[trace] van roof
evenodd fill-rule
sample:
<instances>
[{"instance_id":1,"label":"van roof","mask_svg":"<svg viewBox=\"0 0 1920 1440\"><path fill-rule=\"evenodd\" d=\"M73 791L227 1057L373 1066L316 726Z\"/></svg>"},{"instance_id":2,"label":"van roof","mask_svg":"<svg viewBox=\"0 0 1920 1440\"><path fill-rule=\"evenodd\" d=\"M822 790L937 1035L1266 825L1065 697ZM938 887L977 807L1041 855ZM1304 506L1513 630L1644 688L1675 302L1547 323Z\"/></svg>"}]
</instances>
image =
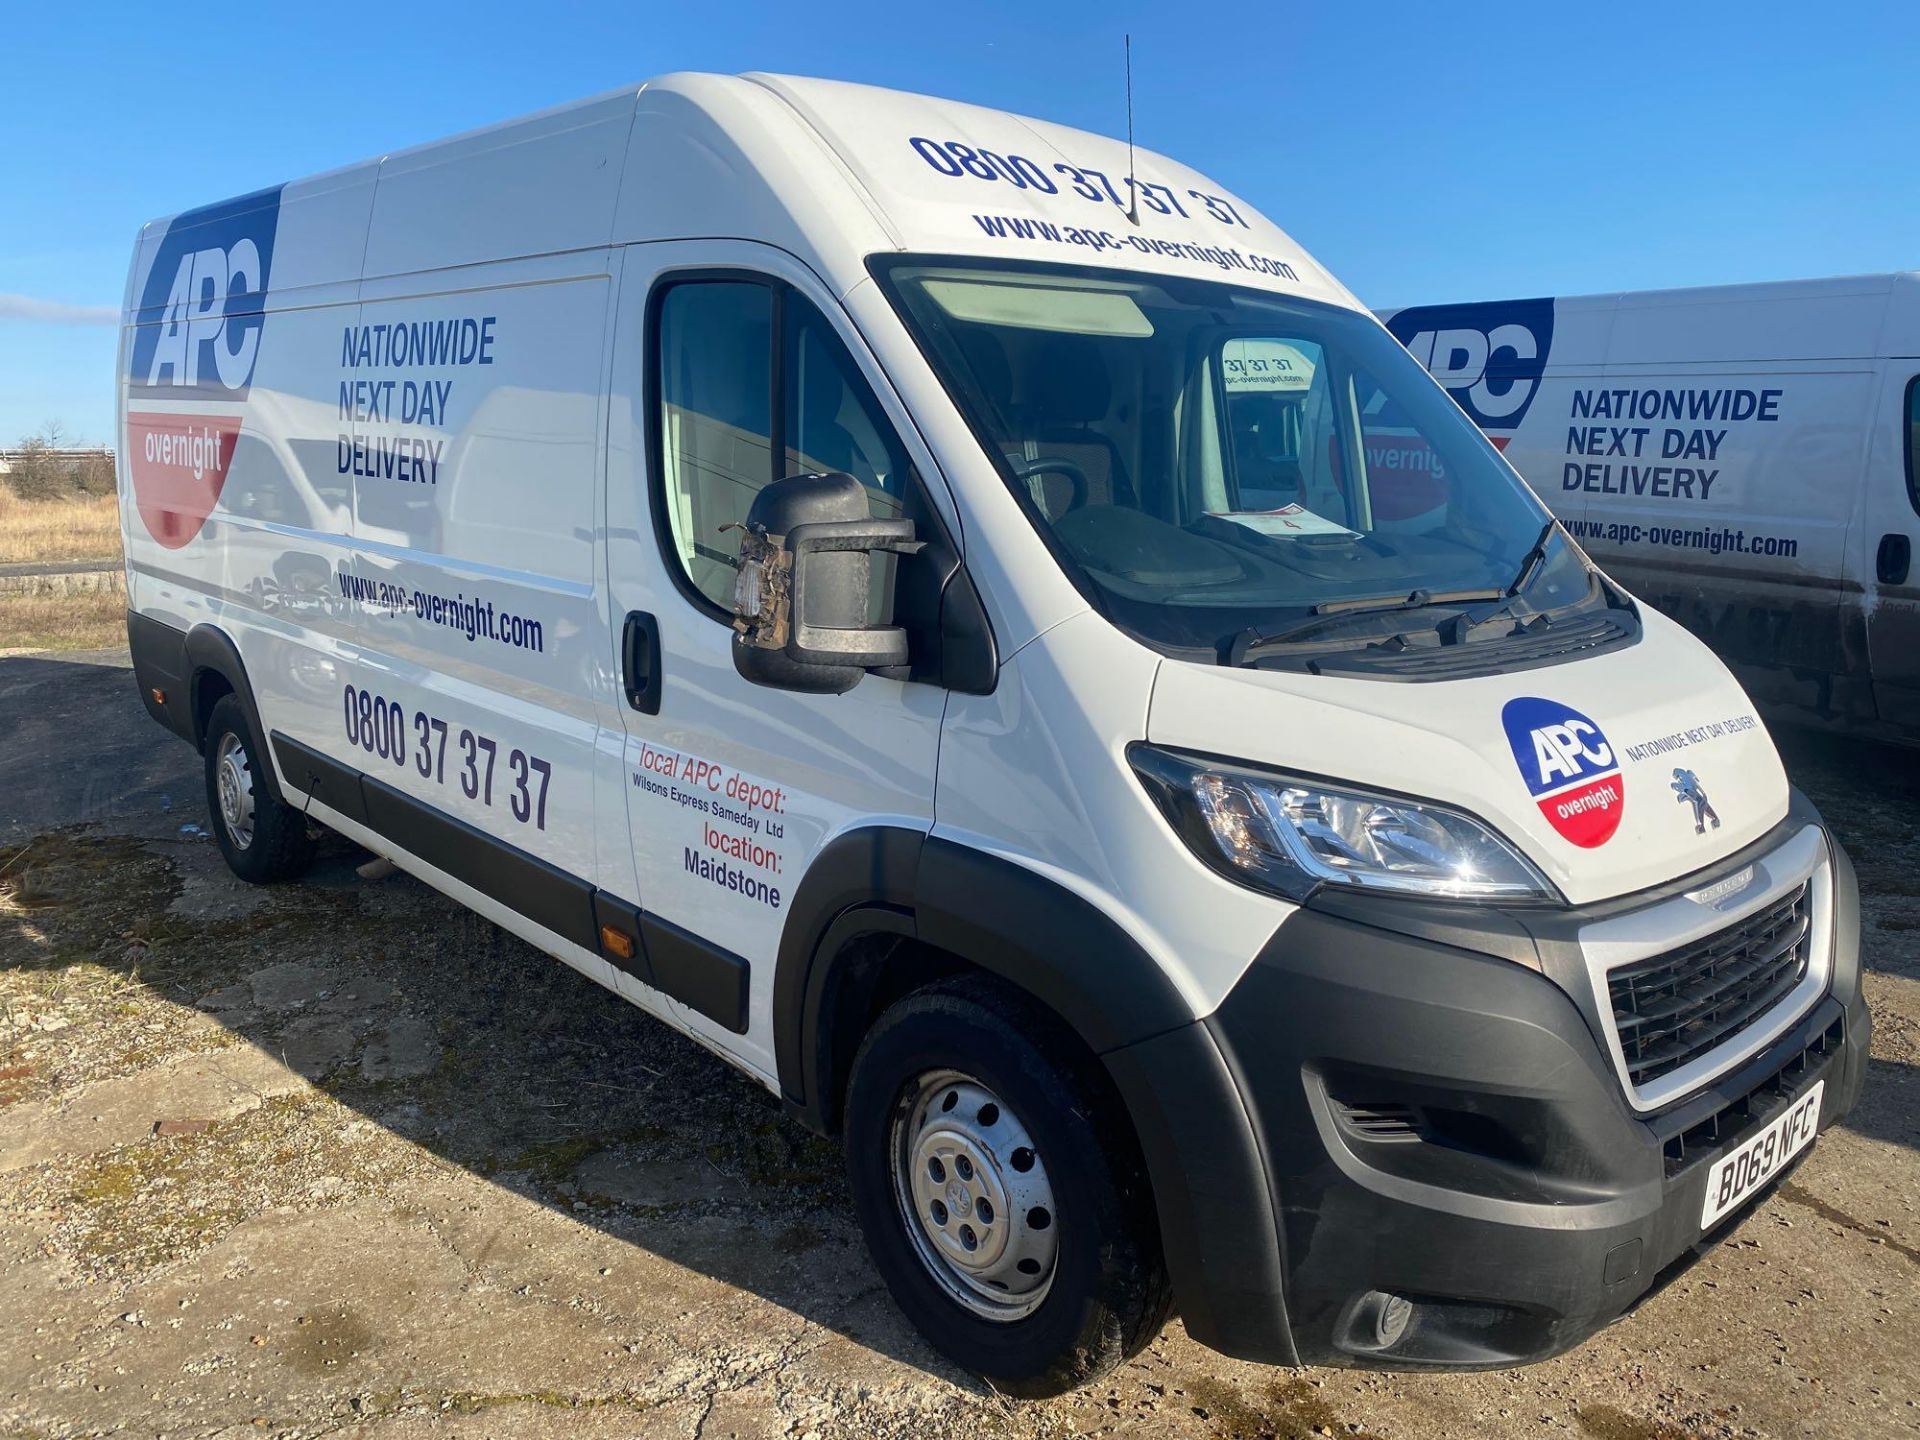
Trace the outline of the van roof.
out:
<instances>
[{"instance_id":1,"label":"van roof","mask_svg":"<svg viewBox=\"0 0 1920 1440\"><path fill-rule=\"evenodd\" d=\"M1596 365L1701 364L1796 360L1836 361L1920 355L1920 270L1836 277L1588 294L1553 297L1553 338L1549 371L1578 370ZM1493 315L1519 302L1505 299L1432 307L1407 307ZM1382 309L1379 317L1391 321L1402 309Z\"/></svg>"},{"instance_id":2,"label":"van roof","mask_svg":"<svg viewBox=\"0 0 1920 1440\"><path fill-rule=\"evenodd\" d=\"M738 77L680 72L280 186L280 234L270 286L276 292L511 258L651 240L713 238L757 240L791 250L842 292L865 279L865 257L890 251L1060 262L1206 277L1354 306L1358 303L1280 229L1218 183L1169 158L1106 137L960 102L842 82L758 73ZM147 257L172 219L142 230Z\"/></svg>"}]
</instances>

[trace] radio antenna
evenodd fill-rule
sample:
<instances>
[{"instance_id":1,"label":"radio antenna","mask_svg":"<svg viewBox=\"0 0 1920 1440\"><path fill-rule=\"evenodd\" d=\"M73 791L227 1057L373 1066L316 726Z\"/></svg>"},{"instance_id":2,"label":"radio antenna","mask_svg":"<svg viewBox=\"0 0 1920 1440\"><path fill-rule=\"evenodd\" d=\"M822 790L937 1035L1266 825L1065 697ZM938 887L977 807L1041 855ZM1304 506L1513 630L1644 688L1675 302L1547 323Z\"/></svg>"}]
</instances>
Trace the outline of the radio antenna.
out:
<instances>
[{"instance_id":1,"label":"radio antenna","mask_svg":"<svg viewBox=\"0 0 1920 1440\"><path fill-rule=\"evenodd\" d=\"M1138 207L1138 188L1135 163L1133 101L1131 70L1131 37L1129 32L1124 35L1125 59L1127 134L1129 169L1128 179L1129 193L1129 207L1126 218L1137 228L1139 224Z\"/></svg>"}]
</instances>

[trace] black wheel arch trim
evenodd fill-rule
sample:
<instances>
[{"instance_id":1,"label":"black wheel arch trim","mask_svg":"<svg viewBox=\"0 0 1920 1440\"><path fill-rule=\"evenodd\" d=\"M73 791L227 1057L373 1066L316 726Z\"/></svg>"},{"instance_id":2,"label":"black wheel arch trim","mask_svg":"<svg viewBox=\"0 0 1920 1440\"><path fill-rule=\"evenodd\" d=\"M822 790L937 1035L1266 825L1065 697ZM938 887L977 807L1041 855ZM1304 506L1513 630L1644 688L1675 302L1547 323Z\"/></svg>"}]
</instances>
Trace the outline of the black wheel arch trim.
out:
<instances>
[{"instance_id":1,"label":"black wheel arch trim","mask_svg":"<svg viewBox=\"0 0 1920 1440\"><path fill-rule=\"evenodd\" d=\"M259 716L259 703L253 699L253 684L246 673L246 660L240 659L240 648L226 632L207 619L186 632L186 669L188 673L188 715L192 719L194 747L205 750L205 735L200 734L200 694L208 674L217 674L240 699L240 708L246 711L246 720L253 728L253 738L267 748L267 728ZM277 768L264 765L267 792L276 801L284 801Z\"/></svg>"},{"instance_id":2,"label":"black wheel arch trim","mask_svg":"<svg viewBox=\"0 0 1920 1440\"><path fill-rule=\"evenodd\" d=\"M184 633L168 623L130 610L128 616L129 645L143 702L154 718L201 750L206 738L201 731L202 698L207 675L216 673L239 701L257 742L264 748L269 745L269 732L262 720L244 661L232 637L212 622L199 622ZM269 795L275 802L284 800L275 765L263 765L263 779ZM151 692L157 687L167 694L164 703L155 701Z\"/></svg>"},{"instance_id":3,"label":"black wheel arch trim","mask_svg":"<svg viewBox=\"0 0 1920 1440\"><path fill-rule=\"evenodd\" d=\"M783 1095L811 1128L825 1133L833 1127L821 1090L823 1015L836 962L848 943L870 932L915 935L911 914L919 864L926 837L923 832L895 826L870 826L849 831L833 839L814 857L790 901L777 952L772 997L776 1068Z\"/></svg>"},{"instance_id":4,"label":"black wheel arch trim","mask_svg":"<svg viewBox=\"0 0 1920 1440\"><path fill-rule=\"evenodd\" d=\"M1192 1022L1197 1018L1160 965L1110 916L1057 882L1005 858L902 826L867 826L844 833L822 848L793 896L778 951L773 998L775 1063L784 1095L811 1128L833 1130L832 1096L822 1094L826 1020L836 968L851 941L878 933L916 939L1016 985L1060 1016L1097 1056Z\"/></svg>"},{"instance_id":5,"label":"black wheel arch trim","mask_svg":"<svg viewBox=\"0 0 1920 1440\"><path fill-rule=\"evenodd\" d=\"M1223 1036L1209 1019L1155 1036L1102 1057L1128 1111L1148 1167L1165 1257L1183 1323L1193 1340L1234 1358L1269 1365L1299 1366L1285 1291L1285 1243L1265 1144L1246 1098L1245 1083Z\"/></svg>"},{"instance_id":6,"label":"black wheel arch trim","mask_svg":"<svg viewBox=\"0 0 1920 1440\"><path fill-rule=\"evenodd\" d=\"M1231 1058L1207 1021L1197 1018L1157 962L1113 919L1057 882L1003 858L902 827L876 826L845 832L822 849L794 894L779 949L773 996L775 1062L786 1104L801 1122L824 1134L836 1131L840 1101L833 1054L848 1038L833 1035L837 975L861 938L892 936L924 942L1013 984L1059 1015L1101 1060L1131 1120L1145 1158L1176 1298L1192 1335L1218 1350L1262 1363L1297 1364L1282 1292L1280 1226L1272 1208L1266 1158Z\"/></svg>"},{"instance_id":7,"label":"black wheel arch trim","mask_svg":"<svg viewBox=\"0 0 1920 1440\"><path fill-rule=\"evenodd\" d=\"M1097 1056L1192 1022L1197 1017L1162 966L1114 919L1085 898L1033 870L986 852L937 837L929 837L922 853L913 908L920 938L1016 983L1064 1019Z\"/></svg>"}]
</instances>

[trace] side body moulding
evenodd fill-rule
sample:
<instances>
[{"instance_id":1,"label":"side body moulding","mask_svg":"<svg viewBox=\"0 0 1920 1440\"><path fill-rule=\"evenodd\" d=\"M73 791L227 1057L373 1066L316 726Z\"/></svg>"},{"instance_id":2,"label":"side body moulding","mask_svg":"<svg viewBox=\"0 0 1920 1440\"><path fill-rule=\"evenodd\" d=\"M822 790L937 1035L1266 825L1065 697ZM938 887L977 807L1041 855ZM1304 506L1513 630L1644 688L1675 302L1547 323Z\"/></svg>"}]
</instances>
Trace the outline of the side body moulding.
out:
<instances>
[{"instance_id":1,"label":"side body moulding","mask_svg":"<svg viewBox=\"0 0 1920 1440\"><path fill-rule=\"evenodd\" d=\"M219 694L236 694L255 732L270 746L275 763L264 776L275 797L301 807L315 801L392 841L395 847L470 885L572 944L599 954L612 964L737 1034L748 1029L749 962L576 876L263 724L237 646L218 628L204 623L185 635L165 623L130 614L129 627L136 674L144 700L153 716L200 749L205 715ZM607 928L627 938L626 954L607 943ZM275 767L295 794L284 797Z\"/></svg>"}]
</instances>

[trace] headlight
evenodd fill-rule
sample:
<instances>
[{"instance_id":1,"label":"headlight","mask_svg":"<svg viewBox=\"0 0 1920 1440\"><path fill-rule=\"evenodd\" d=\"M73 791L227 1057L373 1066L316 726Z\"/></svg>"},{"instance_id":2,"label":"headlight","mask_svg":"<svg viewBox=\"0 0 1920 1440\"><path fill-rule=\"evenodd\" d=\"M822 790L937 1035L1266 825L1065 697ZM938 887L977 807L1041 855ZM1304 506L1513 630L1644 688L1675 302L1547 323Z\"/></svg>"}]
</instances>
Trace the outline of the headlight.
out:
<instances>
[{"instance_id":1,"label":"headlight","mask_svg":"<svg viewBox=\"0 0 1920 1440\"><path fill-rule=\"evenodd\" d=\"M1386 892L1458 899L1559 899L1555 890L1540 872L1506 841L1472 816L1437 804L1336 787L1136 744L1128 755L1143 783L1189 845L1213 868L1238 881L1302 901L1323 883Z\"/></svg>"}]
</instances>

